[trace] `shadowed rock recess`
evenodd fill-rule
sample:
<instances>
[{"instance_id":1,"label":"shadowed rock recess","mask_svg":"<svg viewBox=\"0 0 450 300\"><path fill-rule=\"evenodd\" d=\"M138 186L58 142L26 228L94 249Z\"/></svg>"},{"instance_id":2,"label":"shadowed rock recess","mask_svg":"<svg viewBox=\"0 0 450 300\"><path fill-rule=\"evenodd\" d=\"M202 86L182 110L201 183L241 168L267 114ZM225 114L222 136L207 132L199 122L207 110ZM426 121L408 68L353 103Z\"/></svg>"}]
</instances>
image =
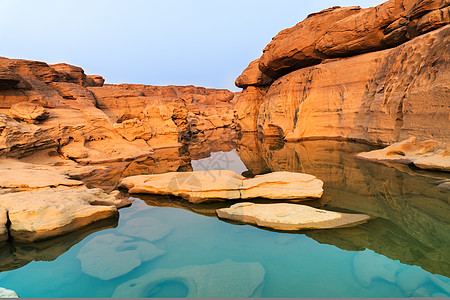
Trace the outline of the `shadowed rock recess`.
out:
<instances>
[{"instance_id":1,"label":"shadowed rock recess","mask_svg":"<svg viewBox=\"0 0 450 300\"><path fill-rule=\"evenodd\" d=\"M419 140L430 139L448 143L450 135L450 22L450 2L445 0L392 0L371 8L349 7L345 8L335 7L313 14L293 27L282 31L266 46L261 57L250 64L236 81L237 86L244 88L235 107L236 126L243 131L258 131L267 136L279 136L288 141L316 138L350 139L385 145L401 141L414 136Z\"/></svg>"}]
</instances>

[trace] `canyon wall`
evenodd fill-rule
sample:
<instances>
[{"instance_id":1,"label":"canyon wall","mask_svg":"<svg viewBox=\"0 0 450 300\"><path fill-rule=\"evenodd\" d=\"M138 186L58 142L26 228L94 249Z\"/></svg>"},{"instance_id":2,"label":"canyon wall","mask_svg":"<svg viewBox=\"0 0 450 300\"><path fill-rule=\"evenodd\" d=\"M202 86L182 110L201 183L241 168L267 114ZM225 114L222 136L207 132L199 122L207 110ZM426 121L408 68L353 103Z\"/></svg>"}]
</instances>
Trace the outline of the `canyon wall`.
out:
<instances>
[{"instance_id":1,"label":"canyon wall","mask_svg":"<svg viewBox=\"0 0 450 300\"><path fill-rule=\"evenodd\" d=\"M214 128L233 127L234 92L190 86L153 86L124 84L118 85L104 84L104 78L96 75L86 75L81 68L65 64L49 65L43 62L14 59L0 58L0 156L21 158L40 150L52 148L67 158L83 163L99 163L128 160L148 155L155 149L178 147L192 136Z\"/></svg>"},{"instance_id":2,"label":"canyon wall","mask_svg":"<svg viewBox=\"0 0 450 300\"><path fill-rule=\"evenodd\" d=\"M313 14L293 27L282 31L268 45L260 58L252 62L236 81L237 86L244 88L235 107L236 126L243 131L258 131L267 136L279 136L288 141L316 138L340 138L364 141L377 144L389 144L413 136L423 139L430 138L448 142L450 135L450 26L450 2L446 0L391 0L373 8L363 9L356 7L341 8L335 7Z\"/></svg>"}]
</instances>

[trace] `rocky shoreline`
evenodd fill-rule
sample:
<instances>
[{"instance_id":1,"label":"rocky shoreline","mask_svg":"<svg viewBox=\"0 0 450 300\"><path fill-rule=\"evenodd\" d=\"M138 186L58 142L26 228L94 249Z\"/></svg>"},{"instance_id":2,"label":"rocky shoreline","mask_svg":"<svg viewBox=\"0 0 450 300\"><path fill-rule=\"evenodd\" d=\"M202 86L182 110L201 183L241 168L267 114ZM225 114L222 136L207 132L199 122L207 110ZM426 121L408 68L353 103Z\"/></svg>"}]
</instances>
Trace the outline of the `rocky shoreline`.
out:
<instances>
[{"instance_id":1,"label":"rocky shoreline","mask_svg":"<svg viewBox=\"0 0 450 300\"><path fill-rule=\"evenodd\" d=\"M449 171L450 100L450 7L448 1L391 0L374 8L331 8L312 15L292 28L281 31L265 49L262 56L250 64L236 81L242 92L234 93L227 90L188 86L156 86L132 84L107 84L100 75L86 75L82 68L62 63L54 65L36 61L0 58L0 242L10 239L19 242L36 242L69 233L100 220L118 218L118 208L131 204L117 189L120 179L134 175L192 171L190 152L202 157L206 145L228 142L224 136L253 132L291 142L310 139L333 139L356 140L376 145L391 146L379 152L359 154L362 158L413 164L420 168ZM169 166L157 162L177 157L177 163ZM202 140L194 151L189 151L189 141ZM252 170L255 175L263 172Z\"/></svg>"}]
</instances>

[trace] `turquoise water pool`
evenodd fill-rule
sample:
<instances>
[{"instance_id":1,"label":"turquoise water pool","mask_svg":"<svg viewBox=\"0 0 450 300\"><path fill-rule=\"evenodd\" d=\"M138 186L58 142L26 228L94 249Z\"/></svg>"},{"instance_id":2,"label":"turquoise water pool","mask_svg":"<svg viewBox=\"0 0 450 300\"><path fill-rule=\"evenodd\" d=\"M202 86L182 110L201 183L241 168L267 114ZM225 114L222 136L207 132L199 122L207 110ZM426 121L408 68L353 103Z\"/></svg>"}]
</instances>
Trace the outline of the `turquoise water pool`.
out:
<instances>
[{"instance_id":1,"label":"turquoise water pool","mask_svg":"<svg viewBox=\"0 0 450 300\"><path fill-rule=\"evenodd\" d=\"M239 142L233 150L209 152L210 156L192 160L191 165L194 170L231 169L249 176L272 171L285 170L314 174L323 180L325 192L321 200L304 203L317 207L334 210L366 213L376 217L367 223L351 228L282 233L246 225L224 222L215 217L214 210L233 203L217 203L194 205L173 197L137 195L133 206L120 210L120 219L93 225L86 229L55 240L32 245L7 245L0 249L0 286L14 290L22 297L296 297L450 297L450 271L449 266L450 248L449 191L437 187L437 182L446 178L446 174L413 170L406 166L377 164L355 159L352 154L369 149L366 145L329 141L315 141L287 144L277 142L262 142L250 137Z\"/></svg>"}]
</instances>

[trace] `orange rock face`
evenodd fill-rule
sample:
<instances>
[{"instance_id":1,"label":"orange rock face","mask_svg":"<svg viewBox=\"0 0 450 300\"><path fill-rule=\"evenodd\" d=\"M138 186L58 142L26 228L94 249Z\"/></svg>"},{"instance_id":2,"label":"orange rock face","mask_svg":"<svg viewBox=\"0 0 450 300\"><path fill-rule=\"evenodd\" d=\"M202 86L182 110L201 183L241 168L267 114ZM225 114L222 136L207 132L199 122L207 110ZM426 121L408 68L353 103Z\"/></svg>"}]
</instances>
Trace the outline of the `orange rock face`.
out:
<instances>
[{"instance_id":1,"label":"orange rock face","mask_svg":"<svg viewBox=\"0 0 450 300\"><path fill-rule=\"evenodd\" d=\"M97 75L86 75L82 68L66 64L49 65L43 62L14 59L0 58L0 155L20 158L46 148L53 148L66 157L82 163L100 163L134 159L151 154L155 148L178 147L183 139L187 139L193 134L206 130L233 125L234 93L227 90L219 90L190 86L183 87L171 86L164 87L126 84L118 85L104 85L104 79Z\"/></svg>"},{"instance_id":2,"label":"orange rock face","mask_svg":"<svg viewBox=\"0 0 450 300\"><path fill-rule=\"evenodd\" d=\"M293 27L282 31L265 48L259 62L259 68L266 75L276 78L300 68L317 64L329 58L345 57L389 48L399 45L419 35L438 28L450 23L449 12L449 2L445 0L430 0L426 1L410 0L390 0L376 7L365 9L358 7L349 7L345 8L335 7L313 14Z\"/></svg>"},{"instance_id":3,"label":"orange rock face","mask_svg":"<svg viewBox=\"0 0 450 300\"><path fill-rule=\"evenodd\" d=\"M272 83L265 95L254 92L262 85L256 80L247 80L245 85L242 78L249 78L249 69L256 69L254 61L235 82L245 88L235 107L236 124L243 131L259 131L267 136L279 136L291 141L312 138L340 138L366 141L381 144L389 144L415 136L419 139L447 140L450 135L449 69L450 65L450 32L449 1L392 0L373 8L363 9L356 7L342 8L336 7L313 14L293 27L282 31L268 44L259 60L259 71L277 80Z\"/></svg>"}]
</instances>

